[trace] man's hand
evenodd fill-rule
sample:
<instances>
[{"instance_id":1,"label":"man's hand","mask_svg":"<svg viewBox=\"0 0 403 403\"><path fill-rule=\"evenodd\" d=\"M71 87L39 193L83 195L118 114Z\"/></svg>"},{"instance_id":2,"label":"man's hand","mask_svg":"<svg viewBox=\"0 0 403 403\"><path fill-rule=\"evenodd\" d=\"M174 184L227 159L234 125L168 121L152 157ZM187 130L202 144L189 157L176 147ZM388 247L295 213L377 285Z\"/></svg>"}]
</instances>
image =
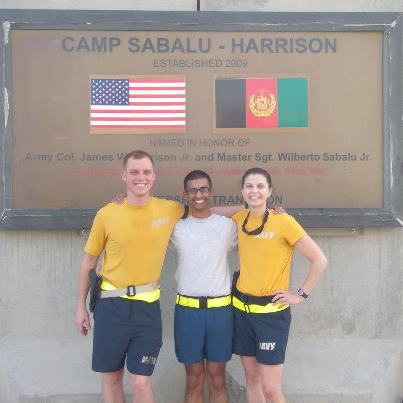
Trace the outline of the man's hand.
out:
<instances>
[{"instance_id":1,"label":"man's hand","mask_svg":"<svg viewBox=\"0 0 403 403\"><path fill-rule=\"evenodd\" d=\"M86 302L87 296L90 286L89 277L89 273L91 269L97 266L98 256L91 255L87 253L84 253L81 265L79 279L79 289L77 297L76 314L76 327L79 333L85 336L89 331L91 329L89 316L88 312L86 308Z\"/></svg>"},{"instance_id":2,"label":"man's hand","mask_svg":"<svg viewBox=\"0 0 403 403\"><path fill-rule=\"evenodd\" d=\"M277 206L273 209L270 210L275 214L281 214L286 213L285 209L281 206Z\"/></svg>"},{"instance_id":3,"label":"man's hand","mask_svg":"<svg viewBox=\"0 0 403 403\"><path fill-rule=\"evenodd\" d=\"M123 203L125 199L126 195L120 194L119 194L115 196L112 200L113 203L118 204L123 204Z\"/></svg>"},{"instance_id":4,"label":"man's hand","mask_svg":"<svg viewBox=\"0 0 403 403\"><path fill-rule=\"evenodd\" d=\"M274 304L281 303L291 305L296 305L306 300L301 296L295 294L290 291L280 290L273 292L274 298L273 296L272 303Z\"/></svg>"},{"instance_id":5,"label":"man's hand","mask_svg":"<svg viewBox=\"0 0 403 403\"><path fill-rule=\"evenodd\" d=\"M81 335L86 336L91 328L89 316L88 312L86 308L79 308L78 310L77 308L76 319L76 326L78 331Z\"/></svg>"}]
</instances>

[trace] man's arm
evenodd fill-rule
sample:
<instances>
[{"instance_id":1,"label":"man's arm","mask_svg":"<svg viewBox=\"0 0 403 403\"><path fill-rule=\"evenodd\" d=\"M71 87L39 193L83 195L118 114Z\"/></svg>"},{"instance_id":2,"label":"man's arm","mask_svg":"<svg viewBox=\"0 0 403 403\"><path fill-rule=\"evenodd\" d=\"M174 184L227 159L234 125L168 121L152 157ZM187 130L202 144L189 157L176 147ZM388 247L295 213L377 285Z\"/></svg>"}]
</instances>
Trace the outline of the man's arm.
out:
<instances>
[{"instance_id":1,"label":"man's arm","mask_svg":"<svg viewBox=\"0 0 403 403\"><path fill-rule=\"evenodd\" d=\"M239 211L243 209L245 207L242 205L232 205L228 206L215 206L210 208L210 211L214 214L225 216L229 218L230 218ZM283 207L279 206L273 209L269 210L271 211L275 214L281 214L285 213L285 211Z\"/></svg>"},{"instance_id":2,"label":"man's arm","mask_svg":"<svg viewBox=\"0 0 403 403\"><path fill-rule=\"evenodd\" d=\"M90 328L90 323L88 311L86 307L86 300L90 285L89 280L89 273L90 269L95 268L97 265L99 257L84 253L81 265L79 279L79 288L77 301L76 316L76 325L77 329L80 334L86 336Z\"/></svg>"},{"instance_id":3,"label":"man's arm","mask_svg":"<svg viewBox=\"0 0 403 403\"><path fill-rule=\"evenodd\" d=\"M242 205L231 205L227 206L215 206L210 208L210 211L214 214L225 216L229 218L231 217L239 211L243 209L245 207Z\"/></svg>"},{"instance_id":4,"label":"man's arm","mask_svg":"<svg viewBox=\"0 0 403 403\"><path fill-rule=\"evenodd\" d=\"M310 262L310 267L307 275L301 287L304 292L309 295L317 283L321 275L324 271L328 262L326 257L323 252L313 239L309 235L305 235L295 243L295 249L304 255ZM273 293L277 296L273 297L273 302L281 302L289 304L298 304L306 299L301 296L297 295L289 291L284 291L280 290Z\"/></svg>"}]
</instances>

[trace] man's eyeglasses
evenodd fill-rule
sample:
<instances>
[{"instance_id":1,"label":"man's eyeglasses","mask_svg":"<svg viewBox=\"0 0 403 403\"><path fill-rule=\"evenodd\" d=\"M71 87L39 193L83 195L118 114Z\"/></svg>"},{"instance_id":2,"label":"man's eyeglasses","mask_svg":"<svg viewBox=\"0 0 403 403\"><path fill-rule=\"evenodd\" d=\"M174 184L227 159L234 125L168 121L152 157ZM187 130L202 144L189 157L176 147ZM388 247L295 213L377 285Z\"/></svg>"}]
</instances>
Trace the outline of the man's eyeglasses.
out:
<instances>
[{"instance_id":1,"label":"man's eyeglasses","mask_svg":"<svg viewBox=\"0 0 403 403\"><path fill-rule=\"evenodd\" d=\"M206 186L202 186L204 187L196 188L190 188L185 191L190 194L195 195L200 191L201 194L206 194L210 192L210 188Z\"/></svg>"}]
</instances>

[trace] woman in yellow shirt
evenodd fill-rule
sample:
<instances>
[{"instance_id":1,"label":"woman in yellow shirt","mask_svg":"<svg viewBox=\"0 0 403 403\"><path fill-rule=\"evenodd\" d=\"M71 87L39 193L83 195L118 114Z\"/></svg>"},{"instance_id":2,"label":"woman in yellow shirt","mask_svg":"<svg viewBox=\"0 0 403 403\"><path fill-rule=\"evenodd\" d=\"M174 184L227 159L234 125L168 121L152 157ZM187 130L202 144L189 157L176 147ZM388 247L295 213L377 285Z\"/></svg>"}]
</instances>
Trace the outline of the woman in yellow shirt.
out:
<instances>
[{"instance_id":1,"label":"woman in yellow shirt","mask_svg":"<svg viewBox=\"0 0 403 403\"><path fill-rule=\"evenodd\" d=\"M231 218L237 223L240 264L240 274L234 290L233 304L235 308L234 353L240 355L246 378L246 394L248 403L260 403L264 402L281 403L285 402L281 384L281 379L291 319L290 306L303 302L310 294L327 264L327 260L321 249L306 233L293 217L286 214L271 214L267 207L267 201L272 192L272 182L269 173L261 168L251 168L242 176L242 187L241 191L248 208L238 212ZM289 290L289 276L292 257L294 249L302 253L311 264L305 280L296 294Z\"/></svg>"}]
</instances>

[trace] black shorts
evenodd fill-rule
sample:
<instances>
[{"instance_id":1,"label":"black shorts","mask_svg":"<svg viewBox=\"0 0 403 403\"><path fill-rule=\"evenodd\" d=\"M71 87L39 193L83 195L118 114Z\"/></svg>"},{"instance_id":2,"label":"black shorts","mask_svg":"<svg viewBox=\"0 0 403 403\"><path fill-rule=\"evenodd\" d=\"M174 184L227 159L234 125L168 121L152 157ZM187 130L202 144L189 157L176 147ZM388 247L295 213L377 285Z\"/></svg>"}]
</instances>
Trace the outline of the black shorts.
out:
<instances>
[{"instance_id":1,"label":"black shorts","mask_svg":"<svg viewBox=\"0 0 403 403\"><path fill-rule=\"evenodd\" d=\"M92 368L97 372L113 372L123 368L126 360L129 373L148 376L152 375L162 344L162 333L161 314L159 301L148 303L143 301L126 299L118 297L102 299L97 303L94 314L94 330Z\"/></svg>"},{"instance_id":2,"label":"black shorts","mask_svg":"<svg viewBox=\"0 0 403 403\"><path fill-rule=\"evenodd\" d=\"M262 364L275 365L284 363L287 344L291 320L290 306L285 309L280 311L268 313L248 313L235 308L234 311L234 335L233 352L238 355L245 356L255 356L257 361Z\"/></svg>"}]
</instances>

